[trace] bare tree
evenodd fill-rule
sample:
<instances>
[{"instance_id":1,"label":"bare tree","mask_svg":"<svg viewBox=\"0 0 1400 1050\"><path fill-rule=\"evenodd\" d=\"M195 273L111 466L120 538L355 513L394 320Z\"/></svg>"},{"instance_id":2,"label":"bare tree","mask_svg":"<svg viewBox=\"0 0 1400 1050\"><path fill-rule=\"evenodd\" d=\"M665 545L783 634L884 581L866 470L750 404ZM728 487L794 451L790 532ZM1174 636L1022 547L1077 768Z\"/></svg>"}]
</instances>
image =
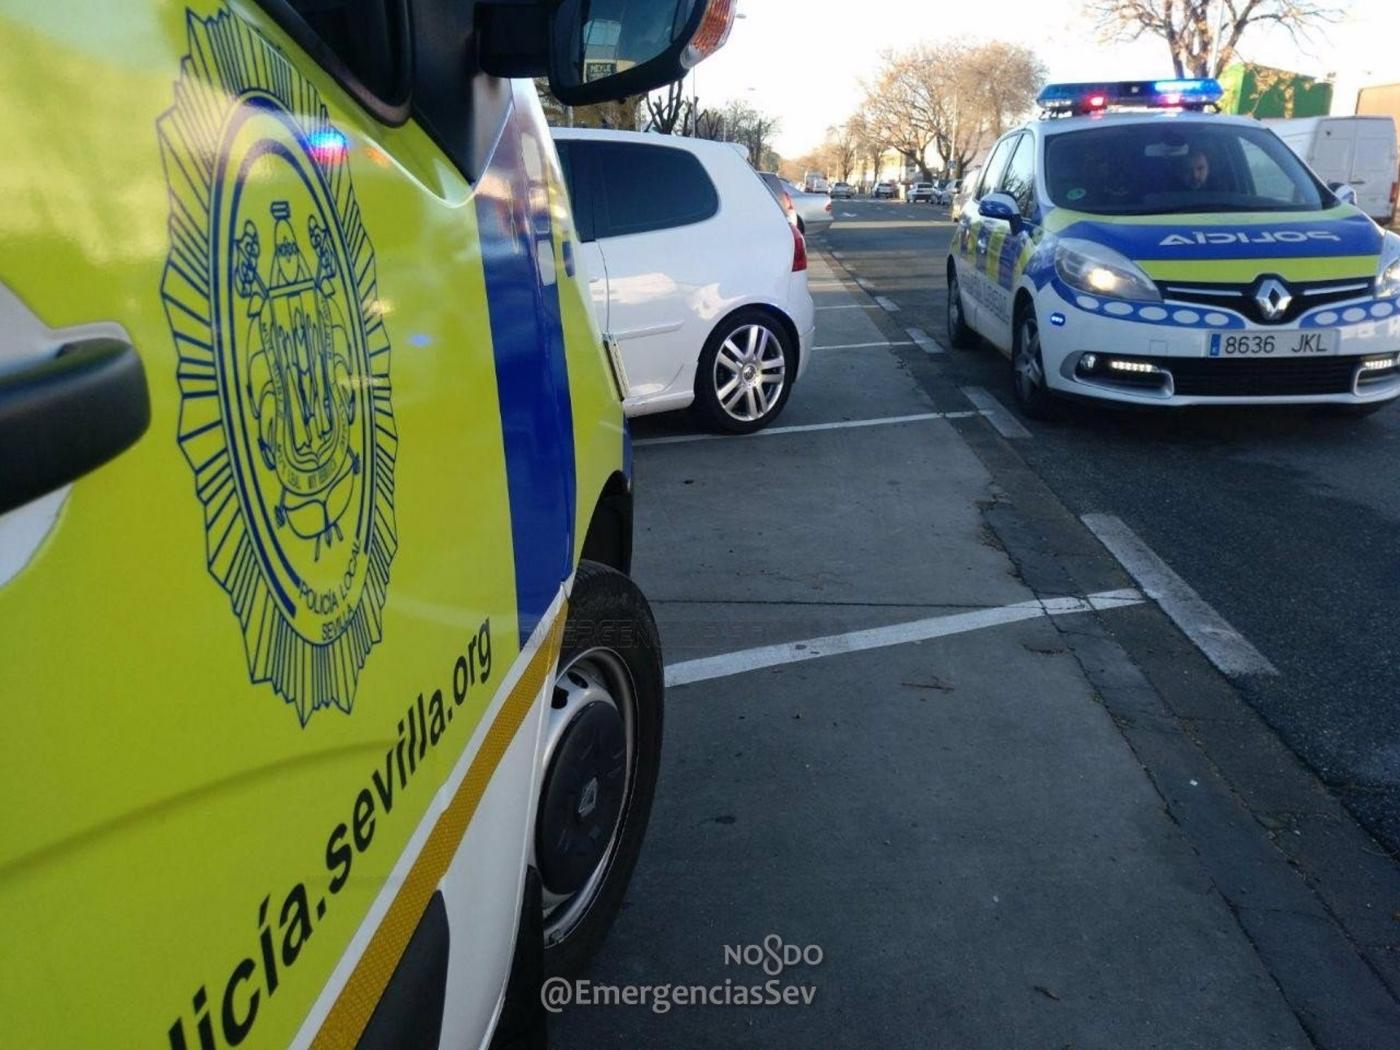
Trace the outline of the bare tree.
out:
<instances>
[{"instance_id":1,"label":"bare tree","mask_svg":"<svg viewBox=\"0 0 1400 1050\"><path fill-rule=\"evenodd\" d=\"M1107 41L1133 41L1147 34L1158 36L1165 40L1177 76L1214 77L1234 60L1242 36L1253 26L1270 24L1284 28L1294 39L1310 37L1313 31L1341 19L1344 10L1311 0L1089 0L1088 9L1098 24L1101 38Z\"/></svg>"},{"instance_id":2,"label":"bare tree","mask_svg":"<svg viewBox=\"0 0 1400 1050\"><path fill-rule=\"evenodd\" d=\"M684 81L675 81L668 85L664 94L657 93L647 96L646 103L651 129L664 134L686 134L690 123L694 102L684 95Z\"/></svg>"},{"instance_id":3,"label":"bare tree","mask_svg":"<svg viewBox=\"0 0 1400 1050\"><path fill-rule=\"evenodd\" d=\"M839 181L847 182L855 168L856 159L860 146L857 127L854 118L850 118L842 124L828 128L826 144L829 163L829 170L837 174Z\"/></svg>"},{"instance_id":4,"label":"bare tree","mask_svg":"<svg viewBox=\"0 0 1400 1050\"><path fill-rule=\"evenodd\" d=\"M932 177L928 151L935 150L944 170L959 176L984 143L996 137L1028 110L1045 77L1044 67L1027 47L1003 42L977 43L947 41L886 54L880 75L868 95L864 112L874 138L895 148L928 179Z\"/></svg>"},{"instance_id":5,"label":"bare tree","mask_svg":"<svg viewBox=\"0 0 1400 1050\"><path fill-rule=\"evenodd\" d=\"M765 114L746 102L732 100L722 111L704 111L697 121L696 133L697 137L742 143L747 149L750 163L761 169L767 162L776 162L771 146L772 138L780 126L779 118Z\"/></svg>"},{"instance_id":6,"label":"bare tree","mask_svg":"<svg viewBox=\"0 0 1400 1050\"><path fill-rule=\"evenodd\" d=\"M874 84L868 87L864 108L866 119L875 138L898 151L908 162L919 167L927 178L931 174L927 168L926 155L936 138L932 93L933 70L924 60L923 48L909 52L885 54L880 74Z\"/></svg>"}]
</instances>

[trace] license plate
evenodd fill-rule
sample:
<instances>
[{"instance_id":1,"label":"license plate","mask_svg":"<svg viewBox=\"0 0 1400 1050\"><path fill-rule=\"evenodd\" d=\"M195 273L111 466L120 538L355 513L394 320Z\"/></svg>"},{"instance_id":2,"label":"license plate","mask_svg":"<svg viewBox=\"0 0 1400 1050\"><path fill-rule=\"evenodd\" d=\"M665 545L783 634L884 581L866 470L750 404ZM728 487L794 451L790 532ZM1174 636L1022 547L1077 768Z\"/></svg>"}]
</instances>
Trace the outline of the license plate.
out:
<instances>
[{"instance_id":1,"label":"license plate","mask_svg":"<svg viewBox=\"0 0 1400 1050\"><path fill-rule=\"evenodd\" d=\"M1271 331L1269 332L1250 331L1244 332L1210 333L1209 356L1221 358L1234 357L1303 357L1336 354L1338 346L1337 331L1329 329Z\"/></svg>"}]
</instances>

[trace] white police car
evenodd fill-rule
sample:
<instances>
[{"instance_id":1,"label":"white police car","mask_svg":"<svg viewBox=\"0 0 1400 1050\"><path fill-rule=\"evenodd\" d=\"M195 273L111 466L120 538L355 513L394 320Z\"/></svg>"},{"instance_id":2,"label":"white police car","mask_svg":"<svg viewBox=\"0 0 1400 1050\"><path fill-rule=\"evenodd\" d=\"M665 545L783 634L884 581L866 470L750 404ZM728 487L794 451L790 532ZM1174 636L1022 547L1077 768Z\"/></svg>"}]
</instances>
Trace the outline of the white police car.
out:
<instances>
[{"instance_id":1,"label":"white police car","mask_svg":"<svg viewBox=\"0 0 1400 1050\"><path fill-rule=\"evenodd\" d=\"M1043 118L1005 134L994 146L961 215L947 264L949 337L954 346L970 347L980 335L1011 356L1016 399L1028 416L1046 415L1057 393L1147 405L1321 403L1364 415L1400 396L1400 237L1383 231L1351 203L1348 187L1324 185L1272 132L1254 120L1210 113L1222 92L1213 79L1050 85L1039 97Z\"/></svg>"}]
</instances>

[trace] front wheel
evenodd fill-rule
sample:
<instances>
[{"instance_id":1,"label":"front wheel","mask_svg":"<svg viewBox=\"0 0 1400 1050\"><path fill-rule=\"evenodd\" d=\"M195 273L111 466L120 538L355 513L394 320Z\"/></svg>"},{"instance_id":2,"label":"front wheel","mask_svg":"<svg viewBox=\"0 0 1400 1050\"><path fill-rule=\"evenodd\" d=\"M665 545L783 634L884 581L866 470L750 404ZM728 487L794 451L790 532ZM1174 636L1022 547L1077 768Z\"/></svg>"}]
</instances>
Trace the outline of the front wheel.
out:
<instances>
[{"instance_id":1,"label":"front wheel","mask_svg":"<svg viewBox=\"0 0 1400 1050\"><path fill-rule=\"evenodd\" d=\"M790 336L771 314L758 309L744 309L727 319L711 336L701 354L696 375L696 409L711 429L733 434L753 433L770 424L781 412L790 393L791 382L796 370L796 349Z\"/></svg>"},{"instance_id":2,"label":"front wheel","mask_svg":"<svg viewBox=\"0 0 1400 1050\"><path fill-rule=\"evenodd\" d=\"M959 282L955 271L949 274L947 294L947 314L946 325L949 342L954 349L970 349L977 344L977 335L966 322L961 298Z\"/></svg>"},{"instance_id":3,"label":"front wheel","mask_svg":"<svg viewBox=\"0 0 1400 1050\"><path fill-rule=\"evenodd\" d=\"M1029 418L1043 420L1053 415L1053 397L1046 383L1037 321L1033 307L1027 306L1018 312L1013 340L1011 367L1015 399L1022 412Z\"/></svg>"},{"instance_id":4,"label":"front wheel","mask_svg":"<svg viewBox=\"0 0 1400 1050\"><path fill-rule=\"evenodd\" d=\"M602 942L619 909L640 850L653 799L661 745L664 688L661 651L656 627L645 598L630 578L601 564L583 561L576 574L546 726L541 781L534 836L534 865L540 876L544 935L544 970L547 976L577 975Z\"/></svg>"}]
</instances>

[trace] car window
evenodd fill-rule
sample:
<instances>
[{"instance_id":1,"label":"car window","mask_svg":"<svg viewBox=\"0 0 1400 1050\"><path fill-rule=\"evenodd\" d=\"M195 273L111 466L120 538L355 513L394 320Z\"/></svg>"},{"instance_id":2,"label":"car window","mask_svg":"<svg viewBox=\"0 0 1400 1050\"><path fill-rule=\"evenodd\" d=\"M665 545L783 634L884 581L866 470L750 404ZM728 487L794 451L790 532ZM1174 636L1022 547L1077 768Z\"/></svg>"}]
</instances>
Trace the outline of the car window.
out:
<instances>
[{"instance_id":1,"label":"car window","mask_svg":"<svg viewBox=\"0 0 1400 1050\"><path fill-rule=\"evenodd\" d=\"M704 221L717 213L719 202L715 187L699 159L687 151L669 147L627 143L575 141L574 148L575 164L585 152L591 162L595 185L595 233L601 237L614 237L673 228Z\"/></svg>"},{"instance_id":2,"label":"car window","mask_svg":"<svg viewBox=\"0 0 1400 1050\"><path fill-rule=\"evenodd\" d=\"M263 0L269 11L283 23L298 21L302 24L289 26L302 43L346 88L363 102L396 105L407 101L409 72L406 5L403 0Z\"/></svg>"},{"instance_id":3,"label":"car window","mask_svg":"<svg viewBox=\"0 0 1400 1050\"><path fill-rule=\"evenodd\" d=\"M585 155L576 161L572 142L558 140L555 144L569 197L579 240L586 243L596 240L594 222L594 196L588 159Z\"/></svg>"},{"instance_id":4,"label":"car window","mask_svg":"<svg viewBox=\"0 0 1400 1050\"><path fill-rule=\"evenodd\" d=\"M1318 210L1331 203L1331 197L1277 135L1261 127L1221 121L1154 121L1060 133L1048 138L1044 157L1046 189L1055 205L1098 214L1177 214L1209 212Z\"/></svg>"},{"instance_id":5,"label":"car window","mask_svg":"<svg viewBox=\"0 0 1400 1050\"><path fill-rule=\"evenodd\" d=\"M1009 194L1016 200L1022 215L1027 216L1031 215L1035 209L1034 166L1035 139L1033 135L1028 133L1021 136L1012 154L998 186L999 191Z\"/></svg>"},{"instance_id":6,"label":"car window","mask_svg":"<svg viewBox=\"0 0 1400 1050\"><path fill-rule=\"evenodd\" d=\"M1252 141L1243 140L1240 145L1254 193L1279 203L1291 203L1297 201L1298 191L1292 179L1274 158Z\"/></svg>"},{"instance_id":7,"label":"car window","mask_svg":"<svg viewBox=\"0 0 1400 1050\"><path fill-rule=\"evenodd\" d=\"M1018 136L1014 136L1003 139L997 143L983 169L974 194L974 199L980 199L994 187L999 182L1001 174L1007 162L1009 152Z\"/></svg>"}]
</instances>

